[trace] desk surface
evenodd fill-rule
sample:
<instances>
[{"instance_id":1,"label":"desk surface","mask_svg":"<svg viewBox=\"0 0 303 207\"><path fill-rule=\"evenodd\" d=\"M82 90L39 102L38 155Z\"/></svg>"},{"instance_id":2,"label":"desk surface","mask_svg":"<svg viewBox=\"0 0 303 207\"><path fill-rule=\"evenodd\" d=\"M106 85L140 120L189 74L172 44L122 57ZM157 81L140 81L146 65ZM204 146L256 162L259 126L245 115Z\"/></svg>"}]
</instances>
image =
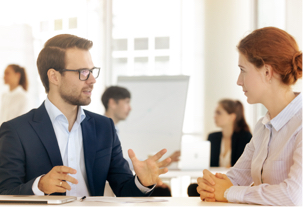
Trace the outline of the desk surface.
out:
<instances>
[{"instance_id":1,"label":"desk surface","mask_svg":"<svg viewBox=\"0 0 303 207\"><path fill-rule=\"evenodd\" d=\"M119 203L120 198L112 197L111 199L118 201L114 203L111 203L87 201L80 202L78 197L78 200L73 202L60 205L50 205L53 206L106 206L251 206L248 204L227 203L219 202L205 202L201 201L199 197L190 197L186 198L178 197L158 197L154 199L163 199L168 201L162 202L157 202L135 203ZM1 207L4 206L16 207L19 206L26 206L45 207L49 205L37 204L4 204L0 204ZM135 202L136 199L142 199L140 198L133 198Z\"/></svg>"}]
</instances>

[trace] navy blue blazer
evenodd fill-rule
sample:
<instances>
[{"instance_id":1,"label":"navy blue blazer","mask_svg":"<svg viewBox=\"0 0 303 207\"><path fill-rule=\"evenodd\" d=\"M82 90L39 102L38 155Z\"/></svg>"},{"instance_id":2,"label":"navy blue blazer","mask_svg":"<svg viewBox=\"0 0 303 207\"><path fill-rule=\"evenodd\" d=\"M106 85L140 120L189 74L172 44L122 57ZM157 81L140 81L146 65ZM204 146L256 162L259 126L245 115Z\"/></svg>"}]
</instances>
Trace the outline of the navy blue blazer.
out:
<instances>
[{"instance_id":1,"label":"navy blue blazer","mask_svg":"<svg viewBox=\"0 0 303 207\"><path fill-rule=\"evenodd\" d=\"M241 131L239 132L234 132L231 139L231 166L233 166L237 161L242 154L246 145L246 144L250 142L252 136L250 132L246 131ZM219 160L221 147L222 133L223 132L215 132L210 134L209 133L208 139L211 143L211 155L210 166L213 167L218 167L219 165Z\"/></svg>"},{"instance_id":2,"label":"navy blue blazer","mask_svg":"<svg viewBox=\"0 0 303 207\"><path fill-rule=\"evenodd\" d=\"M43 103L38 109L34 109L23 115L7 122L3 123L0 129L0 194L13 195L33 195L32 186L34 181L37 177L47 173L55 166L63 165L62 159L54 130L50 119ZM83 139L83 147L88 186L91 196L103 196L106 179L107 180L116 196L146 196L150 194L144 194L136 187L133 174L130 170L127 162L123 157L120 142L116 134L114 124L111 119L85 110L86 117L81 124Z\"/></svg>"}]
</instances>

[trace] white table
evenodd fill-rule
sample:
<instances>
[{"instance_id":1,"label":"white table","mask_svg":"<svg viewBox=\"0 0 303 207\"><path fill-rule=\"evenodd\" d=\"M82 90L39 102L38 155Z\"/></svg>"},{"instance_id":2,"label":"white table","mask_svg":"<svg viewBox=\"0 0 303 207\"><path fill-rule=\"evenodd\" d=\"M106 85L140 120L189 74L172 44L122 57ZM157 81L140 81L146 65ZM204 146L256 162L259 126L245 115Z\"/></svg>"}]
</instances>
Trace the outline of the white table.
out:
<instances>
[{"instance_id":1,"label":"white table","mask_svg":"<svg viewBox=\"0 0 303 207\"><path fill-rule=\"evenodd\" d=\"M248 204L227 203L219 202L205 202L201 201L199 197L190 197L186 198L178 197L170 197L154 198L157 199L164 199L168 201L164 202L158 202L136 203L120 203L119 200L121 198L111 197L112 200L113 198L114 203L96 202L92 202L84 200L83 202L78 201L80 198L76 201L60 205L50 205L53 206L252 206ZM5 205L0 204L1 207L4 206L16 207L19 206L30 206L41 207L45 207L48 205L44 204L23 204L17 203L19 204L3 204ZM133 198L135 202L136 199L142 199L140 198Z\"/></svg>"}]
</instances>

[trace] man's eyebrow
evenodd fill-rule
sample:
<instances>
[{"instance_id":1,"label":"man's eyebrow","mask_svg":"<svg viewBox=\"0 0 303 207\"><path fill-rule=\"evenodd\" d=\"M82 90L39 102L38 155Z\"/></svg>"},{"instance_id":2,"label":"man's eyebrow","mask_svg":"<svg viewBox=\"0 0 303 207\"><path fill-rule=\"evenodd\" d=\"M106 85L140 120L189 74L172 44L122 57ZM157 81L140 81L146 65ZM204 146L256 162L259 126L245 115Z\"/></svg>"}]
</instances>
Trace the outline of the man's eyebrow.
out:
<instances>
[{"instance_id":1,"label":"man's eyebrow","mask_svg":"<svg viewBox=\"0 0 303 207\"><path fill-rule=\"evenodd\" d=\"M241 68L245 68L245 67L241 65L237 65Z\"/></svg>"}]
</instances>

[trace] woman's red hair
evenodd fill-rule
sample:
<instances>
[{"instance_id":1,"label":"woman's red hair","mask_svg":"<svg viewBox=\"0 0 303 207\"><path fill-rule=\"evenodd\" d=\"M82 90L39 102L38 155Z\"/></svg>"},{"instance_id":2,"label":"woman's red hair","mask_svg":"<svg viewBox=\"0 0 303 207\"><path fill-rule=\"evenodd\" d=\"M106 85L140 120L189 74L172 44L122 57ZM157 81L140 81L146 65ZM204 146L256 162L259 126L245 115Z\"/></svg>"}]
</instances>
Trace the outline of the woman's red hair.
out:
<instances>
[{"instance_id":1,"label":"woman's red hair","mask_svg":"<svg viewBox=\"0 0 303 207\"><path fill-rule=\"evenodd\" d=\"M299 49L297 43L293 37L283 30L273 27L266 27L259 29L255 30L244 38L242 39L237 47L240 53L246 56L249 62L256 66L257 68L261 68L265 64L271 65L274 71L281 76L281 79L284 84L291 85L295 84L298 79L302 77L302 53Z\"/></svg>"}]
</instances>

